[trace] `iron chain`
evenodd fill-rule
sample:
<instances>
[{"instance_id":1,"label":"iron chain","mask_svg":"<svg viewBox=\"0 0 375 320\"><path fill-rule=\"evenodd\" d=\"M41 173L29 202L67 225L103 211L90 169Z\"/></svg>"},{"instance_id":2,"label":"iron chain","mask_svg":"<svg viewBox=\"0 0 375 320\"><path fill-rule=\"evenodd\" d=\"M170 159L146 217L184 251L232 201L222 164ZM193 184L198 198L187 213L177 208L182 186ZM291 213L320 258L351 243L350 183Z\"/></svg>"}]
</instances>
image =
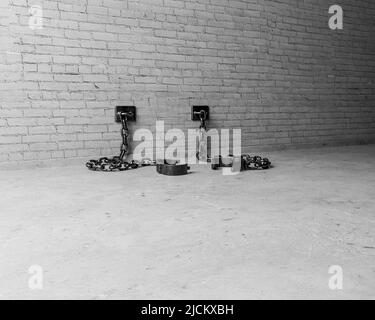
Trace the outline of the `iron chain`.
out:
<instances>
[{"instance_id":1,"label":"iron chain","mask_svg":"<svg viewBox=\"0 0 375 320\"><path fill-rule=\"evenodd\" d=\"M149 159L145 159L141 161L137 161L133 160L131 162L125 161L125 157L128 151L129 147L128 140L129 132L127 124L127 117L128 115L124 113L119 114L121 120L122 126L121 132L122 142L120 150L120 155L112 158L103 157L98 160L91 160L86 163L86 167L90 170L95 171L111 172L116 171L124 171L132 169L136 169L140 167L156 165L155 161Z\"/></svg>"}]
</instances>

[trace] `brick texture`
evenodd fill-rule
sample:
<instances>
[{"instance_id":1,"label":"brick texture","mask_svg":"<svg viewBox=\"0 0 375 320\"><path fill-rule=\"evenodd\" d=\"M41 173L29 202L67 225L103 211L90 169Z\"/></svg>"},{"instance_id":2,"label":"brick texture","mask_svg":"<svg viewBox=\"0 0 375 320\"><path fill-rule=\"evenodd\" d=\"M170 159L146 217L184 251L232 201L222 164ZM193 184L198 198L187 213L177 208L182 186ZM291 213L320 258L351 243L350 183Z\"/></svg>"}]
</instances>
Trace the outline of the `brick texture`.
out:
<instances>
[{"instance_id":1,"label":"brick texture","mask_svg":"<svg viewBox=\"0 0 375 320\"><path fill-rule=\"evenodd\" d=\"M18 162L111 155L117 154L120 141L118 124L114 124L114 106L119 105L137 105L139 120L131 129L142 128L154 129L156 120L165 120L167 130L173 127L185 130L198 124L190 122L190 107L195 104L210 105L212 119L208 126L218 128L241 128L244 152L266 147L271 148L362 143L375 142L375 2L371 0L317 0L62 0L56 1L0 0L0 162ZM328 7L338 3L344 8L344 30L331 31L328 26ZM43 28L34 30L29 27L31 5L40 5L43 9Z\"/></svg>"}]
</instances>

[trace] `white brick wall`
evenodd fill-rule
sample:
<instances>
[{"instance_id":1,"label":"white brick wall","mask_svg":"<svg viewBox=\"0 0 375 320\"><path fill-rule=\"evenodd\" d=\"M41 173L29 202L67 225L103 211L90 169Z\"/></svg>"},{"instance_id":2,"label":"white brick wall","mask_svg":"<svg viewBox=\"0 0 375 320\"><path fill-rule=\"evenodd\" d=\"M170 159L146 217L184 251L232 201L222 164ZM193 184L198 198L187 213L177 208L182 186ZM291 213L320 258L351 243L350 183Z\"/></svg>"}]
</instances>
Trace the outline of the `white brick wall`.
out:
<instances>
[{"instance_id":1,"label":"white brick wall","mask_svg":"<svg viewBox=\"0 0 375 320\"><path fill-rule=\"evenodd\" d=\"M156 119L165 120L168 126L186 129L197 126L190 119L190 106L194 104L208 104L212 107L210 127L241 127L243 131L243 146L246 152L253 148L375 142L374 109L375 56L374 25L375 4L372 0L340 1L345 13L344 31L331 31L328 27L328 9L333 1L293 0L67 0L52 1L0 0L0 125L0 162L85 157L93 155L117 154L120 141L118 132L119 126L113 123L113 110L116 105L137 105L139 118L133 129L141 127L153 128ZM28 26L29 17L28 4L40 4L44 10L44 29L32 31Z\"/></svg>"}]
</instances>

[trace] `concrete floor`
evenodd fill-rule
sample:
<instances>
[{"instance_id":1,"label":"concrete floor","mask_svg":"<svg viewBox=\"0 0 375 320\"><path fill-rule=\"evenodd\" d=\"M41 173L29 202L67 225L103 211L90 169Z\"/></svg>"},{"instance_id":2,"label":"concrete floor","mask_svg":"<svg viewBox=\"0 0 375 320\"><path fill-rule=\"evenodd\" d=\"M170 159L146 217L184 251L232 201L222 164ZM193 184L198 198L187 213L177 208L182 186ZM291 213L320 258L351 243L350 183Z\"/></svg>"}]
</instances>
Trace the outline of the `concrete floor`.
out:
<instances>
[{"instance_id":1,"label":"concrete floor","mask_svg":"<svg viewBox=\"0 0 375 320\"><path fill-rule=\"evenodd\" d=\"M34 169L0 172L1 215L0 226L0 298L43 299L48 298L109 299L271 299L286 298L306 299L375 298L375 146L357 146L268 153L276 166L270 171L246 172L234 177L226 177L205 167L193 167L193 174L183 177L167 177L158 175L153 167L120 173L91 173L84 167ZM328 286L330 275L327 271L331 265L341 265L344 272L344 288L340 291L331 291ZM40 265L44 271L44 290L30 290L28 268L32 265Z\"/></svg>"}]
</instances>

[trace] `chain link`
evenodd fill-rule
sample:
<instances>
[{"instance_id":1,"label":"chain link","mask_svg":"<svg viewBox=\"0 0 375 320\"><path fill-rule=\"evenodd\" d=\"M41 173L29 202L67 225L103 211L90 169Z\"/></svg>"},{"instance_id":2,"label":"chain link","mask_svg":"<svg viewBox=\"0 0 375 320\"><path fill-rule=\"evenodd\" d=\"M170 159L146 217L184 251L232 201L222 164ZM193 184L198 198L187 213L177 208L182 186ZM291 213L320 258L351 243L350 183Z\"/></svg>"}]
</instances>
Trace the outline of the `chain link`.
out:
<instances>
[{"instance_id":1,"label":"chain link","mask_svg":"<svg viewBox=\"0 0 375 320\"><path fill-rule=\"evenodd\" d=\"M86 163L86 167L90 170L95 171L111 172L116 171L124 171L132 169L136 169L140 167L148 166L152 166L156 165L156 162L150 159L144 159L141 161L137 161L133 160L130 162L125 161L125 157L128 152L129 146L128 142L129 132L127 124L127 116L130 114L123 113L119 113L121 121L122 127L121 131L122 143L120 149L120 155L112 158L103 157L98 160L91 160Z\"/></svg>"},{"instance_id":2,"label":"chain link","mask_svg":"<svg viewBox=\"0 0 375 320\"><path fill-rule=\"evenodd\" d=\"M207 113L203 110L194 114L199 115L200 122L199 131L199 145L197 153L196 151L196 156L197 160L210 162L210 158L207 154L207 127L206 123L207 117Z\"/></svg>"},{"instance_id":3,"label":"chain link","mask_svg":"<svg viewBox=\"0 0 375 320\"><path fill-rule=\"evenodd\" d=\"M214 157L214 158L211 162L211 167L214 171L222 167L232 167L234 162L235 158L240 158L241 162L241 171L252 170L258 170L262 169L265 170L271 168L271 161L267 158L263 158L259 156L252 156L248 154L244 154L239 157L234 157L233 155L229 155L226 159L221 156Z\"/></svg>"},{"instance_id":4,"label":"chain link","mask_svg":"<svg viewBox=\"0 0 375 320\"><path fill-rule=\"evenodd\" d=\"M263 158L259 156L251 156L247 154L241 156L243 165L243 170L262 169L269 169L271 166L271 161L267 158Z\"/></svg>"}]
</instances>

